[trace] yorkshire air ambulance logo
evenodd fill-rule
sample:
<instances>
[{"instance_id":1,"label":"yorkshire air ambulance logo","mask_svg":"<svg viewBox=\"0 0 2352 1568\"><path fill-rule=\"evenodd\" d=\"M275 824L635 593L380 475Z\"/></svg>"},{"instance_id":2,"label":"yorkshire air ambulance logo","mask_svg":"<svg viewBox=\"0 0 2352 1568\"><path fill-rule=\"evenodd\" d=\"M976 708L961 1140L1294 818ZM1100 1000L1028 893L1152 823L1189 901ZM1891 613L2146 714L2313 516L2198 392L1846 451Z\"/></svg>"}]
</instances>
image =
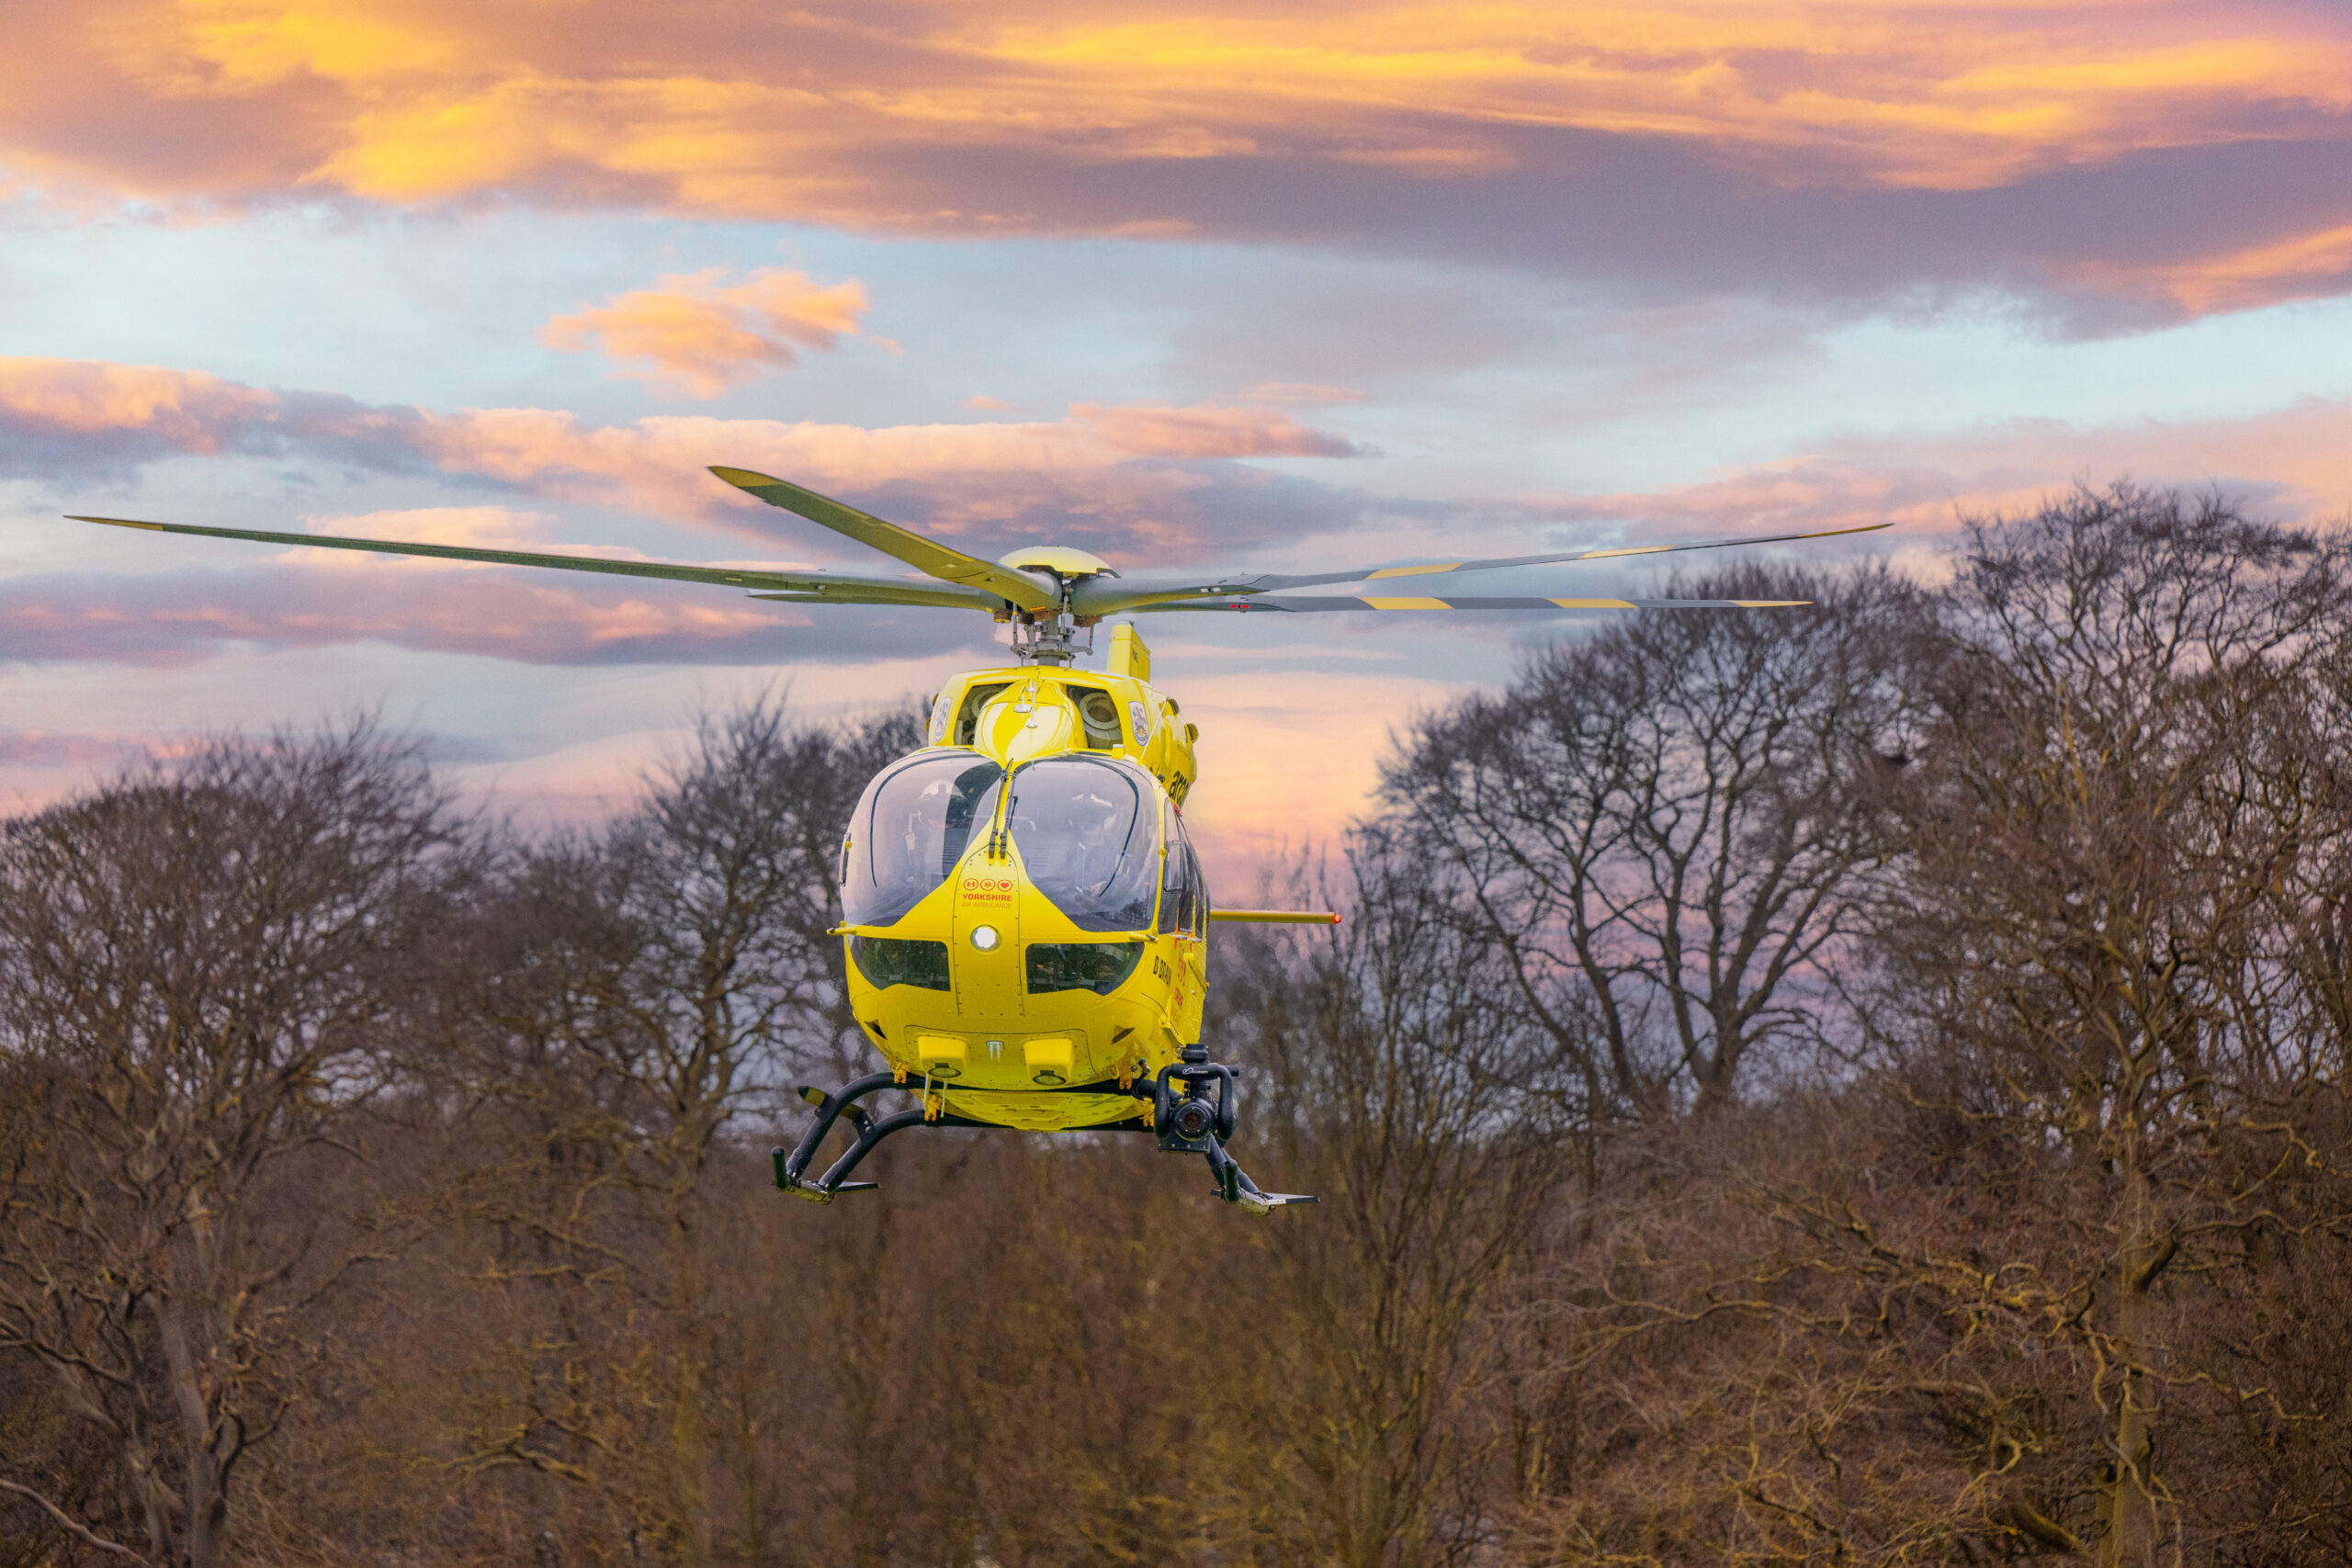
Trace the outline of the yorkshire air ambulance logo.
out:
<instances>
[{"instance_id":1,"label":"yorkshire air ambulance logo","mask_svg":"<svg viewBox=\"0 0 2352 1568\"><path fill-rule=\"evenodd\" d=\"M1011 903L1016 883L1011 877L987 874L967 875L961 882L961 893L966 902L995 902Z\"/></svg>"}]
</instances>

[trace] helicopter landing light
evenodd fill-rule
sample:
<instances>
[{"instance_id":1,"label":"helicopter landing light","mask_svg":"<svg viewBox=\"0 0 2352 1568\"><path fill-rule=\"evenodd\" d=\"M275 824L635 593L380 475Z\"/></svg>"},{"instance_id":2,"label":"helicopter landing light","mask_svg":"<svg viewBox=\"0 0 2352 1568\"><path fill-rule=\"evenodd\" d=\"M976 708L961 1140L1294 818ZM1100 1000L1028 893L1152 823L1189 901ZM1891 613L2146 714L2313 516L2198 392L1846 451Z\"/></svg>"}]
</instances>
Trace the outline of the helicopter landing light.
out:
<instances>
[{"instance_id":1,"label":"helicopter landing light","mask_svg":"<svg viewBox=\"0 0 2352 1568\"><path fill-rule=\"evenodd\" d=\"M935 1036L919 1036L916 1044L920 1070L929 1077L950 1079L963 1076L967 1049L965 1041Z\"/></svg>"},{"instance_id":2,"label":"helicopter landing light","mask_svg":"<svg viewBox=\"0 0 2352 1568\"><path fill-rule=\"evenodd\" d=\"M1068 1038L1032 1039L1024 1046L1025 1064L1032 1082L1046 1087L1057 1087L1069 1083L1073 1069L1073 1043Z\"/></svg>"},{"instance_id":3,"label":"helicopter landing light","mask_svg":"<svg viewBox=\"0 0 2352 1568\"><path fill-rule=\"evenodd\" d=\"M996 950L1001 942L1001 935L994 927L983 924L974 928L969 934L970 944L978 951L987 953Z\"/></svg>"}]
</instances>

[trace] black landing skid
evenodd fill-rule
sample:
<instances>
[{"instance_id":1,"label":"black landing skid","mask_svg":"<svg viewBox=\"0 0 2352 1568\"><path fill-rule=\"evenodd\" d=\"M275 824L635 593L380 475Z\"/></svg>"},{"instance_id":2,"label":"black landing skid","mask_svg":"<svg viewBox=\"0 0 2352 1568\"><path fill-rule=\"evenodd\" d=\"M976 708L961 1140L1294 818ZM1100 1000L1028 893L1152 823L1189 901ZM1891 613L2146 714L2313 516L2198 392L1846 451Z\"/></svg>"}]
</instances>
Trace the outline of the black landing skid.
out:
<instances>
[{"instance_id":1,"label":"black landing skid","mask_svg":"<svg viewBox=\"0 0 2352 1568\"><path fill-rule=\"evenodd\" d=\"M947 1112L940 1087L885 1072L865 1076L830 1094L805 1085L797 1091L818 1112L810 1127L789 1155L780 1145L772 1150L776 1189L822 1204L842 1193L876 1190L876 1182L849 1180L852 1172L885 1138L919 1127L1007 1128ZM1122 1093L1153 1102L1152 1121L1125 1120L1082 1130L1153 1132L1164 1152L1202 1154L1211 1168L1216 1196L1262 1216L1282 1206L1317 1201L1312 1196L1265 1192L1244 1172L1225 1148L1238 1123L1238 1098L1232 1067L1208 1063L1202 1046L1184 1047L1182 1063L1164 1067L1157 1078L1120 1089L1114 1081L1037 1092ZM844 1119L858 1134L853 1145L820 1175L810 1179L807 1173L828 1133ZM878 1117L857 1101L888 1088L918 1094L922 1101L914 1108Z\"/></svg>"}]
</instances>

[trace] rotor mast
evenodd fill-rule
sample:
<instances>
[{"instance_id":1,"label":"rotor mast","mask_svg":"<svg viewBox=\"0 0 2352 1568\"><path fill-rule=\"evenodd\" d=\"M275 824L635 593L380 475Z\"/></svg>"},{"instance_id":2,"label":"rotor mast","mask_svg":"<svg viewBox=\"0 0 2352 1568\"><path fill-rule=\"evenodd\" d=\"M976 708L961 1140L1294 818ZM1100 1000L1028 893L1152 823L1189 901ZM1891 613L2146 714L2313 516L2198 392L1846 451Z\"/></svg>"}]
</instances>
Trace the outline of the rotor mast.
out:
<instances>
[{"instance_id":1,"label":"rotor mast","mask_svg":"<svg viewBox=\"0 0 2352 1568\"><path fill-rule=\"evenodd\" d=\"M1098 617L1077 617L1065 605L1062 609L1038 612L1006 612L1001 616L1010 624L1012 631L1011 650L1018 663L1061 667L1070 665L1080 653L1091 654L1094 648L1094 629ZM1078 636L1083 630L1083 641Z\"/></svg>"},{"instance_id":2,"label":"rotor mast","mask_svg":"<svg viewBox=\"0 0 2352 1568\"><path fill-rule=\"evenodd\" d=\"M1098 615L1078 614L1072 605L1079 585L1095 577L1116 577L1118 573L1099 558L1084 550L1060 546L1030 546L1000 557L998 566L1048 580L1053 585L1054 602L1048 606L1023 610L1008 603L998 617L1011 623L1012 650L1017 661L1025 664L1069 666L1080 653L1092 653Z\"/></svg>"}]
</instances>

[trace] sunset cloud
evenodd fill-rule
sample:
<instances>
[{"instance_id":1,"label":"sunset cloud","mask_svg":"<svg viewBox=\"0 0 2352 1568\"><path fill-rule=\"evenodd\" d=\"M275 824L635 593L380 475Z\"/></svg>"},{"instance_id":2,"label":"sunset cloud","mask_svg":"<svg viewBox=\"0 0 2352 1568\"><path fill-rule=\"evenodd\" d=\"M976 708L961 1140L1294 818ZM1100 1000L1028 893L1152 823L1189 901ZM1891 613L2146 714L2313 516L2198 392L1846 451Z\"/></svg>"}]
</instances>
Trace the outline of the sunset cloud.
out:
<instances>
[{"instance_id":1,"label":"sunset cloud","mask_svg":"<svg viewBox=\"0 0 2352 1568\"><path fill-rule=\"evenodd\" d=\"M682 9L588 0L551 14L523 0L96 0L28 20L0 73L0 173L51 187L204 205L336 195L399 205L500 197L965 234L1063 232L1359 239L1407 245L1464 195L1493 194L1531 240L1554 233L1563 202L1596 215L1653 197L1662 219L1713 184L1748 198L1675 241L1755 250L1782 220L1803 228L1808 190L1886 198L1836 209L1839 222L1932 274L1932 248L1906 249L1925 194L1954 198L2114 171L2116 198L2141 201L2134 170L2252 146L2322 148L2340 164L2352 131L2352 21L2341 8L2287 0L2190 7L2158 0L2030 5L1876 0L1759 6L1716 0L1638 0L1625 6L1326 3L1243 12L1167 0L1077 7L1059 0L779 9L730 0ZM2188 254L2140 256L2062 197L2002 209L2028 233L2021 261L2051 281L2184 309L2220 309L2343 285L2328 235L2352 220L2341 180L2267 196ZM748 319L703 273L560 321L699 395L806 342ZM1529 244L1557 265L1639 267L1629 234L1596 250ZM1458 240L1492 220L1472 204L1442 227ZM1953 200L1932 209L1982 226L1984 205Z\"/></svg>"},{"instance_id":2,"label":"sunset cloud","mask_svg":"<svg viewBox=\"0 0 2352 1568\"><path fill-rule=\"evenodd\" d=\"M752 600L729 591L673 584L575 583L562 574L499 570L406 570L386 562L359 579L348 569L266 557L249 565L188 569L154 574L40 574L0 580L0 645L9 661L88 660L153 668L181 668L236 649L303 649L370 642L416 651L476 655L531 665L684 664L711 666L854 661L885 653L932 653L985 639L986 618L860 608L849 614Z\"/></svg>"},{"instance_id":3,"label":"sunset cloud","mask_svg":"<svg viewBox=\"0 0 2352 1568\"><path fill-rule=\"evenodd\" d=\"M1864 547L1898 549L1951 534L1962 515L2019 514L2077 483L2101 485L2123 476L2146 483L2222 491L2260 515L2300 525L2352 526L2352 400L2309 399L2247 418L2194 421L2141 420L2109 425L2020 419L1959 433L1909 432L1843 438L1811 453L1731 469L1696 482L1659 490L1577 497L1564 509L1571 519L1634 523L1645 536L1792 531L1896 523L1895 530L1864 542Z\"/></svg>"},{"instance_id":4,"label":"sunset cloud","mask_svg":"<svg viewBox=\"0 0 2352 1568\"><path fill-rule=\"evenodd\" d=\"M279 400L268 392L198 372L87 361L0 356L0 473L34 474L77 463L118 466L177 452L209 455L243 446L255 429L280 413Z\"/></svg>"},{"instance_id":5,"label":"sunset cloud","mask_svg":"<svg viewBox=\"0 0 2352 1568\"><path fill-rule=\"evenodd\" d=\"M1228 548L1347 525L1357 508L1328 490L1241 467L1247 457L1345 457L1362 450L1344 436L1261 407L1080 404L1060 420L870 427L696 416L654 416L614 426L545 409L432 410L366 404L333 394L272 392L188 371L51 359L0 358L0 472L63 481L98 469L118 474L171 454L296 453L394 473L429 469L549 497L700 521L759 538L829 543L820 530L752 501L707 474L713 461L777 472L951 537L970 535L1001 548L1028 539L1059 537L1094 548L1147 547L1183 557L1212 546ZM514 525L504 512L461 508L404 514L442 529Z\"/></svg>"},{"instance_id":6,"label":"sunset cloud","mask_svg":"<svg viewBox=\"0 0 2352 1568\"><path fill-rule=\"evenodd\" d=\"M2316 232L2294 235L2280 241L2187 260L2147 263L2087 264L2078 270L2080 280L2100 292L2143 295L2170 299L2190 315L2257 307L2287 300L2335 295L2352 289L2352 222Z\"/></svg>"},{"instance_id":7,"label":"sunset cloud","mask_svg":"<svg viewBox=\"0 0 2352 1568\"><path fill-rule=\"evenodd\" d=\"M654 288L620 294L601 306L549 320L541 339L560 351L584 352L594 341L608 360L644 363L619 374L646 381L657 389L710 399L771 367L792 365L802 349L831 351L859 330L859 317L868 307L863 285L854 280L821 288L800 271L756 269L737 285L722 285L723 268L663 276Z\"/></svg>"}]
</instances>

